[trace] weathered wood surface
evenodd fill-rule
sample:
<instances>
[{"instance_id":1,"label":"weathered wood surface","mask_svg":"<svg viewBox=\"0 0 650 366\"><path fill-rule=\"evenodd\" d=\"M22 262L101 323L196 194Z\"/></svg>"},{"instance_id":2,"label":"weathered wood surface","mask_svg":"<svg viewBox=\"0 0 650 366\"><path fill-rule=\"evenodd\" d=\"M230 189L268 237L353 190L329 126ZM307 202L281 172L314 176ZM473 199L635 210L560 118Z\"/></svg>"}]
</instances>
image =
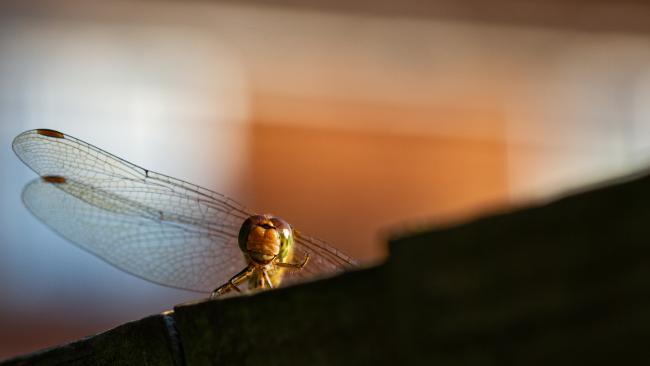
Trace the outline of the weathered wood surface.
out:
<instances>
[{"instance_id":1,"label":"weathered wood surface","mask_svg":"<svg viewBox=\"0 0 650 366\"><path fill-rule=\"evenodd\" d=\"M538 365L607 365L650 360L647 342L650 331L650 177L576 194L544 205L491 216L453 227L435 229L393 240L390 259L386 264L321 281L253 295L176 306L166 325L162 316L150 317L69 345L8 361L5 365L211 365L347 365L372 364L501 365L515 364Z\"/></svg>"},{"instance_id":2,"label":"weathered wood surface","mask_svg":"<svg viewBox=\"0 0 650 366\"><path fill-rule=\"evenodd\" d=\"M149 365L171 366L175 365L172 343L165 320L165 315L155 315L133 322L127 323L101 334L64 345L8 360L1 365L19 366L26 365L55 365L78 366L85 365L102 366Z\"/></svg>"}]
</instances>

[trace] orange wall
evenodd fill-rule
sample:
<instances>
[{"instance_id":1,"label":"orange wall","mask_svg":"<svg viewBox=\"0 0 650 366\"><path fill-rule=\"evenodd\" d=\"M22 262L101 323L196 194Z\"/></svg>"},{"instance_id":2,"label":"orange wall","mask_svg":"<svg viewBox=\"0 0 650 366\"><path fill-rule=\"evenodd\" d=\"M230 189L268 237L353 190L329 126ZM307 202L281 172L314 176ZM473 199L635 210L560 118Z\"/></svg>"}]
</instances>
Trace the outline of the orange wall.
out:
<instances>
[{"instance_id":1,"label":"orange wall","mask_svg":"<svg viewBox=\"0 0 650 366\"><path fill-rule=\"evenodd\" d=\"M257 123L251 130L251 146L246 198L251 207L280 215L308 234L322 238L360 259L377 259L385 253L380 236L387 226L399 224L405 219L444 218L466 214L487 205L504 203L508 197L506 154L505 142L431 136L419 136L360 132L349 130L309 128L276 124Z\"/></svg>"}]
</instances>

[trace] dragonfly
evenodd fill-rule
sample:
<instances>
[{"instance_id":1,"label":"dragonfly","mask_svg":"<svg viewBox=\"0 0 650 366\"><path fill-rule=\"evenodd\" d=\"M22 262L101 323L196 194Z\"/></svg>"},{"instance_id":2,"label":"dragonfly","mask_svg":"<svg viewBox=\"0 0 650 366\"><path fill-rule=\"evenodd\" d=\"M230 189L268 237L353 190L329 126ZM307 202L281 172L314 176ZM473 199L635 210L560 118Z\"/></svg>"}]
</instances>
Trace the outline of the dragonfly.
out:
<instances>
[{"instance_id":1,"label":"dragonfly","mask_svg":"<svg viewBox=\"0 0 650 366\"><path fill-rule=\"evenodd\" d=\"M331 276L356 267L356 260L322 240L304 235L283 219L270 214L257 214L227 196L181 180L140 167L72 136L51 129L36 129L23 132L14 139L12 147L19 158L40 176L26 185L22 194L23 203L38 219L66 239L125 272L160 285L211 294L211 298L233 292L254 291L275 288L284 284Z\"/></svg>"}]
</instances>

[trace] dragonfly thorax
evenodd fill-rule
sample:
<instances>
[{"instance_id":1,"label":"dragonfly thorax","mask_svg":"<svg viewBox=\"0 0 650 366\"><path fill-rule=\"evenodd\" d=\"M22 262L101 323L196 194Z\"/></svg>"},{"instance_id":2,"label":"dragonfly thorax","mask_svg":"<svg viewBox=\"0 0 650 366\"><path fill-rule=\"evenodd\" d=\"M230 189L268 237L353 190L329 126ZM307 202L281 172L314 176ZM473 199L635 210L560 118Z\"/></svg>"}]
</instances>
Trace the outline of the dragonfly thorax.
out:
<instances>
[{"instance_id":1,"label":"dragonfly thorax","mask_svg":"<svg viewBox=\"0 0 650 366\"><path fill-rule=\"evenodd\" d=\"M293 254L293 230L289 223L277 217L266 214L264 215L254 215L245 220L241 227L238 239L240 248L244 253L247 260L259 265L265 265L270 263L275 260L283 263L290 260Z\"/></svg>"}]
</instances>

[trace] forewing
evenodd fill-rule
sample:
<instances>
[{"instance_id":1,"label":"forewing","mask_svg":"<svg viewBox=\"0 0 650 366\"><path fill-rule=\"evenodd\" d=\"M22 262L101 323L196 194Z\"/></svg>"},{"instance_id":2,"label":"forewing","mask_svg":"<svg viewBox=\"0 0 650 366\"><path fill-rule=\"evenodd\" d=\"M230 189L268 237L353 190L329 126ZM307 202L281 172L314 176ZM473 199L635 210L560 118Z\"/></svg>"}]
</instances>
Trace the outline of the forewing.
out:
<instances>
[{"instance_id":1,"label":"forewing","mask_svg":"<svg viewBox=\"0 0 650 366\"><path fill-rule=\"evenodd\" d=\"M26 186L23 192L23 202L33 214L65 238L121 269L137 276L159 284L196 291L209 292L226 281L246 265L233 235L202 229L196 226L164 220L144 206L118 195L71 180L53 183L38 178Z\"/></svg>"},{"instance_id":2,"label":"forewing","mask_svg":"<svg viewBox=\"0 0 650 366\"><path fill-rule=\"evenodd\" d=\"M250 215L245 207L233 200L220 194L180 180L139 167L78 139L56 131L39 129L27 131L16 137L13 143L13 149L22 161L42 177L62 178L126 198L136 205L141 205L151 211L156 211L166 220L203 227L218 231L237 232L242 222Z\"/></svg>"}]
</instances>

